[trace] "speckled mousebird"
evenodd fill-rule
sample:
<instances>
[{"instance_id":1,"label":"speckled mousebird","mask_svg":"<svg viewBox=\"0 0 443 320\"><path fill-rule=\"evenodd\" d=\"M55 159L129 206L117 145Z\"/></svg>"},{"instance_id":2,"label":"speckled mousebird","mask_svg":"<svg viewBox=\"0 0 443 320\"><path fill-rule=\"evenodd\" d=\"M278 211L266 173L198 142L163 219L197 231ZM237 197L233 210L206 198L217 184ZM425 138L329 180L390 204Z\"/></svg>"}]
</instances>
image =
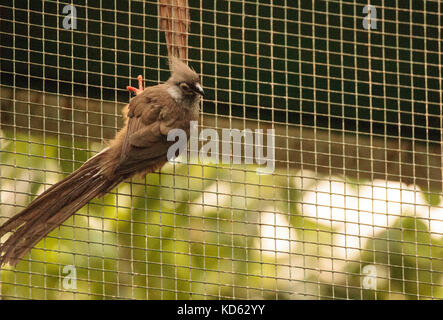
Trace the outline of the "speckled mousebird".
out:
<instances>
[{"instance_id":1,"label":"speckled mousebird","mask_svg":"<svg viewBox=\"0 0 443 320\"><path fill-rule=\"evenodd\" d=\"M42 239L95 197L104 195L123 181L136 174L146 175L159 169L167 162L167 150L175 141L167 141L168 132L175 128L185 130L189 134L190 121L198 120L200 101L200 97L204 94L198 74L178 58L172 57L170 61L171 77L164 83L149 87L143 89L143 78L138 76L139 88L129 87L126 88L136 94L125 108L124 115L126 119L125 125L116 135L115 139L110 142L108 147L88 160L77 170L61 181L52 186L34 199L25 209L4 223L0 228L0 238L9 232L14 232L0 247L0 266L7 263L13 266Z\"/></svg>"}]
</instances>

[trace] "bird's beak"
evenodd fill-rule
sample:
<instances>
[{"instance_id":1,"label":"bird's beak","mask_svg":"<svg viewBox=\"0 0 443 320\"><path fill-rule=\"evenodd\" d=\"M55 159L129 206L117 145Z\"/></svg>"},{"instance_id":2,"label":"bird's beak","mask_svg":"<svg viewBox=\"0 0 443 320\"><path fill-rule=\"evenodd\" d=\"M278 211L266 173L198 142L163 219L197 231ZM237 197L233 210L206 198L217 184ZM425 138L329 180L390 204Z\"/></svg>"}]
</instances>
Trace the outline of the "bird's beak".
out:
<instances>
[{"instance_id":1,"label":"bird's beak","mask_svg":"<svg viewBox=\"0 0 443 320\"><path fill-rule=\"evenodd\" d=\"M198 83L196 83L193 89L194 89L194 91L202 96L204 96L204 91L200 84Z\"/></svg>"}]
</instances>

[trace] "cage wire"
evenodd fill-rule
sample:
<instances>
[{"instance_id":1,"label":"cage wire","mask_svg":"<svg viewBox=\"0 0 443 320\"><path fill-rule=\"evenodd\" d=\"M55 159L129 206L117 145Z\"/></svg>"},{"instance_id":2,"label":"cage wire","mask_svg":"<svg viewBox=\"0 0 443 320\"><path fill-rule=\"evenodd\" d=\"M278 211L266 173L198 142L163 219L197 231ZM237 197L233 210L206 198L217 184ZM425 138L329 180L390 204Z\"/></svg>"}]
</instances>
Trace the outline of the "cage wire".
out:
<instances>
[{"instance_id":1,"label":"cage wire","mask_svg":"<svg viewBox=\"0 0 443 320\"><path fill-rule=\"evenodd\" d=\"M129 180L101 199L95 199L45 238L14 268L4 265L0 272L0 290L2 299L103 299L107 298L148 299L443 299L443 231L441 138L442 68L442 3L436 0L306 1L189 1L190 21L188 63L200 74L205 92L198 129L213 128L222 136L222 129L275 129L275 170L269 174L257 174L258 163L209 163L167 164L160 172ZM122 126L121 110L131 97L125 86L134 85L138 74L144 75L146 86L168 80L166 39L159 26L159 10L157 1L19 1L5 0L0 4L1 26L0 56L1 84L0 223L22 210L34 197L79 167L86 159L100 151ZM62 11L69 4L75 9L75 28L66 29L62 23L73 10Z\"/></svg>"}]
</instances>

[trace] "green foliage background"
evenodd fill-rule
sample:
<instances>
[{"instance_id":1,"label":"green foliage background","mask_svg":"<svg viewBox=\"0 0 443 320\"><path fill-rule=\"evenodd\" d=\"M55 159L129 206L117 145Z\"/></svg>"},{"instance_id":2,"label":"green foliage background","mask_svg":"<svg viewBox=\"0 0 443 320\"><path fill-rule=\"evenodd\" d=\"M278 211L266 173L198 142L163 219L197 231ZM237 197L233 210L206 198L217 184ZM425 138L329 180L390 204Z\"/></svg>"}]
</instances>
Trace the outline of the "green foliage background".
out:
<instances>
[{"instance_id":1,"label":"green foliage background","mask_svg":"<svg viewBox=\"0 0 443 320\"><path fill-rule=\"evenodd\" d=\"M130 184L122 184L115 192L100 199L95 199L35 247L15 269L5 268L0 272L1 298L66 299L95 299L118 298L153 299L215 299L219 298L312 299L320 298L375 299L392 299L443 298L441 275L443 271L443 240L431 235L425 221L407 214L398 217L391 226L377 231L362 250L358 260L344 260L334 255L333 248L338 246L335 230L324 221L304 216L296 204L302 200L303 192L281 169L273 175L260 176L255 173L255 166L237 167L168 164L161 173L148 175L145 180L136 179ZM40 192L43 184L51 184L76 168L89 156L86 144L55 138L17 134L14 138L4 132L1 148L1 191L13 197L10 205L2 199L2 216L16 212L30 201L33 195ZM279 252L267 252L263 245L261 212L270 207L288 217L290 231L296 231L288 250ZM367 290L362 288L363 268L370 264L376 266L378 274L384 275L378 280L377 290ZM77 273L77 290L64 289L63 282L66 275L62 269L67 265L75 266ZM343 266L329 269L324 267L324 260ZM100 150L101 146L96 143L91 149ZM270 241L279 241L277 233ZM14 185L14 190L7 192L9 185Z\"/></svg>"}]
</instances>

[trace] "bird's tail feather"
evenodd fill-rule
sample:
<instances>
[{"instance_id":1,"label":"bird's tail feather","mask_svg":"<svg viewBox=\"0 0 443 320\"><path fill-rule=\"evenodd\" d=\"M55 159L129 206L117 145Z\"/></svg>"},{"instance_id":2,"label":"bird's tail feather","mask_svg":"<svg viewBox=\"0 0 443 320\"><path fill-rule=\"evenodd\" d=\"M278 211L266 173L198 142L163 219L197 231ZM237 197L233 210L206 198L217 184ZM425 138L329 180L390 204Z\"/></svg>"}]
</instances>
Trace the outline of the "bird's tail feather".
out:
<instances>
[{"instance_id":1,"label":"bird's tail feather","mask_svg":"<svg viewBox=\"0 0 443 320\"><path fill-rule=\"evenodd\" d=\"M50 232L56 228L93 198L102 195L119 183L123 179L117 178L111 181L101 174L103 152L90 159L76 171L72 173L65 179L52 186L32 201L28 207L18 214L11 218L4 224L0 228L0 238L7 233L17 229L0 247L0 265L7 263L14 267L26 253Z\"/></svg>"}]
</instances>

